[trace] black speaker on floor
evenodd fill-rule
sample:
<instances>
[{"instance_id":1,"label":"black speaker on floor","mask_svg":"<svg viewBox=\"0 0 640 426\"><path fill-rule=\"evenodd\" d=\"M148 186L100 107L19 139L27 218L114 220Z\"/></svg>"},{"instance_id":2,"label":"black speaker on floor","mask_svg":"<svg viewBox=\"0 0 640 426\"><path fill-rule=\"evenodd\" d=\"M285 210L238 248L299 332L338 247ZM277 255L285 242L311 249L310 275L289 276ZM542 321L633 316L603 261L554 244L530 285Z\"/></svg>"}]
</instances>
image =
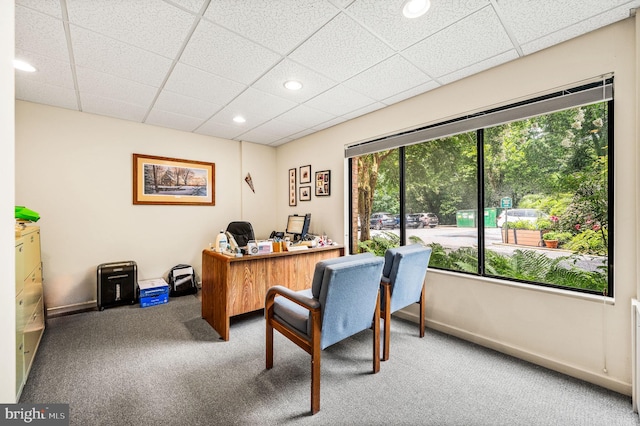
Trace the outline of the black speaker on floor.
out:
<instances>
[{"instance_id":1,"label":"black speaker on floor","mask_svg":"<svg viewBox=\"0 0 640 426\"><path fill-rule=\"evenodd\" d=\"M99 265L97 269L97 302L99 310L111 307L136 303L137 297L137 266L135 261L123 261L122 262L106 263Z\"/></svg>"}]
</instances>

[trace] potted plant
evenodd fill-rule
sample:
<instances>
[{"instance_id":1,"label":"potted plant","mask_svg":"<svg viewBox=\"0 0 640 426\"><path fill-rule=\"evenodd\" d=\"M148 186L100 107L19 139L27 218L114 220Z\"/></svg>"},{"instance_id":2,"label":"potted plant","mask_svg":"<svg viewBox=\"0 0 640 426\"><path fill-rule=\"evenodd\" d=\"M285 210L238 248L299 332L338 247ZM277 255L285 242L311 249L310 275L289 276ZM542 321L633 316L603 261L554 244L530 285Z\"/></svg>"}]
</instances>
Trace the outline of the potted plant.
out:
<instances>
[{"instance_id":1,"label":"potted plant","mask_svg":"<svg viewBox=\"0 0 640 426\"><path fill-rule=\"evenodd\" d=\"M549 248L557 248L559 242L557 232L548 232L542 235L545 245L545 246Z\"/></svg>"}]
</instances>

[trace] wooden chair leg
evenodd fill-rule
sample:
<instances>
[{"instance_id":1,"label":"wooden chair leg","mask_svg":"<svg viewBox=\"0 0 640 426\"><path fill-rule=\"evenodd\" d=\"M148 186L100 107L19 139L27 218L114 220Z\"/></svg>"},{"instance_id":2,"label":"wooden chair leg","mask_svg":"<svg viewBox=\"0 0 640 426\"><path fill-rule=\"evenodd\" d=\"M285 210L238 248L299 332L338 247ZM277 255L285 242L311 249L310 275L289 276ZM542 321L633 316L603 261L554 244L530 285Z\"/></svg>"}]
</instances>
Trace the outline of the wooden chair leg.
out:
<instances>
[{"instance_id":1,"label":"wooden chair leg","mask_svg":"<svg viewBox=\"0 0 640 426\"><path fill-rule=\"evenodd\" d=\"M270 318L267 318L266 323L266 369L271 369L273 366L273 328L270 321Z\"/></svg>"},{"instance_id":2,"label":"wooden chair leg","mask_svg":"<svg viewBox=\"0 0 640 426\"><path fill-rule=\"evenodd\" d=\"M390 346L390 326L391 316L390 305L391 301L390 286L383 286L383 292L384 304L385 308L383 312L384 325L383 342L383 351L382 360L386 362L389 358Z\"/></svg>"},{"instance_id":3,"label":"wooden chair leg","mask_svg":"<svg viewBox=\"0 0 640 426\"><path fill-rule=\"evenodd\" d=\"M316 414L320 409L320 384L321 362L320 335L321 337L320 324L320 319L319 310L312 313L312 331L311 342L312 346L311 355L311 415Z\"/></svg>"},{"instance_id":4,"label":"wooden chair leg","mask_svg":"<svg viewBox=\"0 0 640 426\"><path fill-rule=\"evenodd\" d=\"M423 287L421 293L419 305L420 311L420 325L419 323L420 329L420 338L424 337L425 333L425 322L426 288L426 284L423 284Z\"/></svg>"},{"instance_id":5,"label":"wooden chair leg","mask_svg":"<svg viewBox=\"0 0 640 426\"><path fill-rule=\"evenodd\" d=\"M374 314L373 329L373 374L378 373L380 369L380 299L378 296L376 307ZM385 329L387 324L385 322Z\"/></svg>"}]
</instances>

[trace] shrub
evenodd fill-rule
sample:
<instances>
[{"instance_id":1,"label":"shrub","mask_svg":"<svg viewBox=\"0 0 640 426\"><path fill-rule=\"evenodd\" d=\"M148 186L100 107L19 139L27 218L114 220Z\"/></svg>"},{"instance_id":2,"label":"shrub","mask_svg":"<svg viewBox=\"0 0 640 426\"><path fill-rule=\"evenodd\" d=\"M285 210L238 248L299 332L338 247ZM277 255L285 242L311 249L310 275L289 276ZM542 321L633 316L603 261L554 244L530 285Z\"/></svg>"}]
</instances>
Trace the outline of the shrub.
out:
<instances>
[{"instance_id":1,"label":"shrub","mask_svg":"<svg viewBox=\"0 0 640 426\"><path fill-rule=\"evenodd\" d=\"M504 227L512 229L528 229L532 230L536 229L536 224L532 222L524 220L518 220L520 221L510 222L505 222Z\"/></svg>"},{"instance_id":2,"label":"shrub","mask_svg":"<svg viewBox=\"0 0 640 426\"><path fill-rule=\"evenodd\" d=\"M373 253L377 256L384 256L387 249L397 247L400 245L400 237L392 232L384 231L379 234L375 236L370 240L363 241L358 243L358 247L360 252L369 252Z\"/></svg>"},{"instance_id":3,"label":"shrub","mask_svg":"<svg viewBox=\"0 0 640 426\"><path fill-rule=\"evenodd\" d=\"M608 248L606 244L607 233L606 229L595 231L591 229L587 229L572 237L571 240L566 243L565 248L572 250L579 253L598 255L605 256L608 254Z\"/></svg>"}]
</instances>

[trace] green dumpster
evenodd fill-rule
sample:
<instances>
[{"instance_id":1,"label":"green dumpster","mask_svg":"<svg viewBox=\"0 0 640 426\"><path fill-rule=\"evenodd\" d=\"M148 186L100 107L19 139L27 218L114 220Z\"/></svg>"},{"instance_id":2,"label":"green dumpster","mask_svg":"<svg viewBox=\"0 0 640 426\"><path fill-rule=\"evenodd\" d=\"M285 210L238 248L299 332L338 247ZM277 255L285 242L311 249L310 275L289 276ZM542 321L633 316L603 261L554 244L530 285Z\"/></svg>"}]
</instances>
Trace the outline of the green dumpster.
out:
<instances>
[{"instance_id":1,"label":"green dumpster","mask_svg":"<svg viewBox=\"0 0 640 426\"><path fill-rule=\"evenodd\" d=\"M456 223L457 227L477 227L476 216L476 210L460 210L456 212Z\"/></svg>"},{"instance_id":2,"label":"green dumpster","mask_svg":"<svg viewBox=\"0 0 640 426\"><path fill-rule=\"evenodd\" d=\"M484 224L485 228L496 228L497 226L498 208L485 208L484 211Z\"/></svg>"}]
</instances>

